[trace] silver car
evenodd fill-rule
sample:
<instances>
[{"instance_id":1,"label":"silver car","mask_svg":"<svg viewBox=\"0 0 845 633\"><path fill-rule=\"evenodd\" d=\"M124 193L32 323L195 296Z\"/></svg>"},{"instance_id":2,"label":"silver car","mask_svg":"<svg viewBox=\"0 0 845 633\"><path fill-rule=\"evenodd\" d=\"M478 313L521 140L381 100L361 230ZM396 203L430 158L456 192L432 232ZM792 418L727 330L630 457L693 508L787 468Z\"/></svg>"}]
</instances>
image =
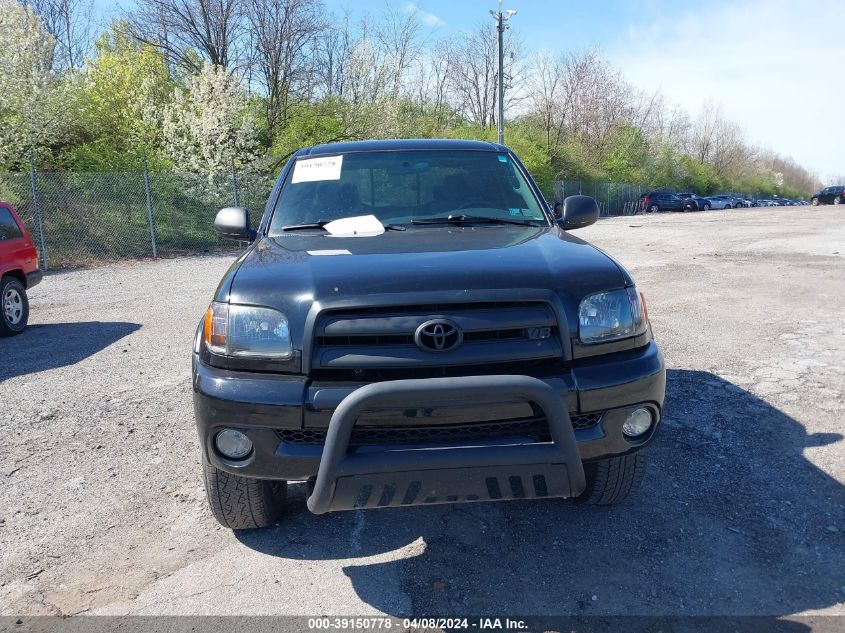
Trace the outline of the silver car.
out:
<instances>
[{"instance_id":1,"label":"silver car","mask_svg":"<svg viewBox=\"0 0 845 633\"><path fill-rule=\"evenodd\" d=\"M708 198L711 204L711 209L731 209L737 206L735 200L732 196L722 195L715 196L711 196Z\"/></svg>"}]
</instances>

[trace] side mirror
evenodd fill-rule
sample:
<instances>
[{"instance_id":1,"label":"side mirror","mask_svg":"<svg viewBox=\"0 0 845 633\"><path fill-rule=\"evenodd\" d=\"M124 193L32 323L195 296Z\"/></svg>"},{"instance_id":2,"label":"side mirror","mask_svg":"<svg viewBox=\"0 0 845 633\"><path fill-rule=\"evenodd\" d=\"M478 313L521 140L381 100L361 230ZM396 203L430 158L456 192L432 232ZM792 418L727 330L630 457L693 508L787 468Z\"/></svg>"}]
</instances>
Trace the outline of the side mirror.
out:
<instances>
[{"instance_id":1,"label":"side mirror","mask_svg":"<svg viewBox=\"0 0 845 633\"><path fill-rule=\"evenodd\" d=\"M252 241L257 233L249 227L249 213L247 209L238 207L228 207L220 210L217 214L214 223L214 227L219 237L226 239Z\"/></svg>"},{"instance_id":2,"label":"side mirror","mask_svg":"<svg viewBox=\"0 0 845 633\"><path fill-rule=\"evenodd\" d=\"M581 195L575 195L565 198L562 204L561 217L558 222L561 227L566 230L571 230L586 227L596 222L599 216L599 208L595 199L589 196Z\"/></svg>"}]
</instances>

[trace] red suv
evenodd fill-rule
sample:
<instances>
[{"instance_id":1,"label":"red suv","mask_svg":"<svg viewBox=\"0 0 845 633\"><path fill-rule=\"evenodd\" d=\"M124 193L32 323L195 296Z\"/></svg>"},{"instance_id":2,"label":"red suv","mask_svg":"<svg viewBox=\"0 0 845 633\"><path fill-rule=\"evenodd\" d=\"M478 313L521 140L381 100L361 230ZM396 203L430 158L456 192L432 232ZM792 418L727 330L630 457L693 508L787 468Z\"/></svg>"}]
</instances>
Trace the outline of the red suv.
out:
<instances>
[{"instance_id":1,"label":"red suv","mask_svg":"<svg viewBox=\"0 0 845 633\"><path fill-rule=\"evenodd\" d=\"M27 290L41 281L42 274L38 266L37 252L33 241L11 204L0 202L0 337L15 335L23 331L27 324L29 313Z\"/></svg>"}]
</instances>

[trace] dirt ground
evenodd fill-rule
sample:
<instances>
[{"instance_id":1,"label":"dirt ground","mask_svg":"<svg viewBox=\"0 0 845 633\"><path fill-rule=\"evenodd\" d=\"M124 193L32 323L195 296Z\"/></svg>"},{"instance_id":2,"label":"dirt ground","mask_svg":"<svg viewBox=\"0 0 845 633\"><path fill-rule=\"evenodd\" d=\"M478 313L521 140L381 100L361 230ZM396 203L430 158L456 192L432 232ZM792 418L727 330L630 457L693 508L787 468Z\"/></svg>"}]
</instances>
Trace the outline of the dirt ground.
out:
<instances>
[{"instance_id":1,"label":"dirt ground","mask_svg":"<svg viewBox=\"0 0 845 633\"><path fill-rule=\"evenodd\" d=\"M191 410L190 345L196 324L231 257L213 256L131 263L51 274L31 292L32 325L23 335L0 343L0 614L339 614L442 615L461 614L845 614L845 209L800 207L610 218L577 233L619 259L637 280L667 362L668 384L663 428L652 449L645 483L636 497L618 508L580 507L561 501L491 503L310 515L301 485L292 486L293 508L275 529L237 535L218 526L208 511L200 476L200 453Z\"/></svg>"}]
</instances>

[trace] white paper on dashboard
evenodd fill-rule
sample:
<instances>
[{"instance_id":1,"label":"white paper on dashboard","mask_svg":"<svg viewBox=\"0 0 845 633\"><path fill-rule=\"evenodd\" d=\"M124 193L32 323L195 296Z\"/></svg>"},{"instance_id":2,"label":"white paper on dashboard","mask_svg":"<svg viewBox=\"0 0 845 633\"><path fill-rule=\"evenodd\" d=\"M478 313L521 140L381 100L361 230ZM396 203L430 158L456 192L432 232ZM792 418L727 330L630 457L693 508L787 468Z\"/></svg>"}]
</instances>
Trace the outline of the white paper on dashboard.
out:
<instances>
[{"instance_id":1,"label":"white paper on dashboard","mask_svg":"<svg viewBox=\"0 0 845 633\"><path fill-rule=\"evenodd\" d=\"M308 159L298 159L295 164L292 179L292 183L339 180L341 176L341 172L343 155L335 156L320 157Z\"/></svg>"},{"instance_id":2,"label":"white paper on dashboard","mask_svg":"<svg viewBox=\"0 0 845 633\"><path fill-rule=\"evenodd\" d=\"M328 233L334 236L357 236L362 237L379 235L384 233L385 229L381 222L373 215L366 215L339 219L322 226Z\"/></svg>"}]
</instances>

